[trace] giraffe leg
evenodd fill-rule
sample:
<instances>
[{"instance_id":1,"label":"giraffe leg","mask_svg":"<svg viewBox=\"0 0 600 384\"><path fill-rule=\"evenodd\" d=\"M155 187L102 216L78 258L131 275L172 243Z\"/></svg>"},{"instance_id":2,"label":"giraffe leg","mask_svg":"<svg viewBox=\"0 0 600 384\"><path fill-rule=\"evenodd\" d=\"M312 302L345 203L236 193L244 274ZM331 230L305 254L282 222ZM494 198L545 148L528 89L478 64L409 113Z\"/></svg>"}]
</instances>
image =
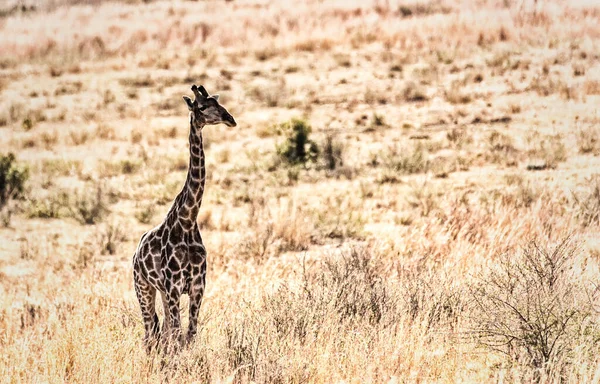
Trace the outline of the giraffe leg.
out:
<instances>
[{"instance_id":1,"label":"giraffe leg","mask_svg":"<svg viewBox=\"0 0 600 384\"><path fill-rule=\"evenodd\" d=\"M165 293L161 292L161 297L163 306L164 318L162 326L161 334L164 338L165 335L169 335L169 326L170 322L169 320L170 312L167 297Z\"/></svg>"},{"instance_id":2,"label":"giraffe leg","mask_svg":"<svg viewBox=\"0 0 600 384\"><path fill-rule=\"evenodd\" d=\"M190 296L189 311L189 325L186 342L192 342L197 332L198 315L205 290L206 266L206 259L205 257L201 264L193 266L193 278L189 298Z\"/></svg>"},{"instance_id":3,"label":"giraffe leg","mask_svg":"<svg viewBox=\"0 0 600 384\"><path fill-rule=\"evenodd\" d=\"M140 276L138 272L134 272L134 278L135 290L140 306L145 328L145 334L144 341L148 354L156 344L160 332L159 327L159 320L155 310L155 301L156 289L150 285L147 281Z\"/></svg>"},{"instance_id":4,"label":"giraffe leg","mask_svg":"<svg viewBox=\"0 0 600 384\"><path fill-rule=\"evenodd\" d=\"M172 352L177 352L181 344L181 324L179 307L180 293L174 286L167 292L166 299L167 297L168 313L165 319L169 321L168 328L168 334L166 335L167 349Z\"/></svg>"}]
</instances>

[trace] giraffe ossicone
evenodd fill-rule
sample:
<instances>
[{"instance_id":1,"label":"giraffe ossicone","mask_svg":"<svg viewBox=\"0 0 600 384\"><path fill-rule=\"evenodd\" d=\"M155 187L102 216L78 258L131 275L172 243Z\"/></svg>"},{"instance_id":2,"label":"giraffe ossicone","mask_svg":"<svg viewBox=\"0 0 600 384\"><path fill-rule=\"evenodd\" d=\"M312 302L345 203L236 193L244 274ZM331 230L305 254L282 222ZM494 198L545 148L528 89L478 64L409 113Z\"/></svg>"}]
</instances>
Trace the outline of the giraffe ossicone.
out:
<instances>
[{"instance_id":1,"label":"giraffe ossicone","mask_svg":"<svg viewBox=\"0 0 600 384\"><path fill-rule=\"evenodd\" d=\"M190 341L196 336L198 315L205 289L206 279L206 252L197 222L198 213L201 205L205 184L206 174L202 132L203 126L223 123L231 128L237 125L233 117L218 101L218 95L210 95L203 86L192 85L194 100L186 96L182 96L190 112L189 152L190 156L186 181L181 191L176 197L163 222L149 231L143 234L133 257L133 274L135 290L141 309L145 330L144 340L149 351L162 337L167 345L178 348L182 340L179 306L181 295L189 294L189 325L186 340ZM156 292L160 293L165 315L161 330L155 308Z\"/></svg>"}]
</instances>

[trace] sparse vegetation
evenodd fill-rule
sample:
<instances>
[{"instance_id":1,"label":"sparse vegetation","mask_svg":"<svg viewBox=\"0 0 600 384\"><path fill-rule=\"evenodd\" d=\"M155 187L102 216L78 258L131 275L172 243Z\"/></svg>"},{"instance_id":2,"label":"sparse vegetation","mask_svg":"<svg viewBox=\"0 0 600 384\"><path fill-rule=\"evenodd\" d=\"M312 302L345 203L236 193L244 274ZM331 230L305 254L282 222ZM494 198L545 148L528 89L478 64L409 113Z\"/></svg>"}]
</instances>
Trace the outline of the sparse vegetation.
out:
<instances>
[{"instance_id":1,"label":"sparse vegetation","mask_svg":"<svg viewBox=\"0 0 600 384\"><path fill-rule=\"evenodd\" d=\"M405 100L410 102L414 102L425 101L429 98L426 90L424 86L411 81L406 84L403 90L403 95Z\"/></svg>"},{"instance_id":2,"label":"sparse vegetation","mask_svg":"<svg viewBox=\"0 0 600 384\"><path fill-rule=\"evenodd\" d=\"M111 223L106 225L99 233L98 243L100 247L100 252L103 256L105 254L112 255L116 255L119 245L126 240L127 240L126 231L123 230L121 223Z\"/></svg>"},{"instance_id":3,"label":"sparse vegetation","mask_svg":"<svg viewBox=\"0 0 600 384\"><path fill-rule=\"evenodd\" d=\"M35 197L29 200L28 215L31 218L56 219L69 216L70 206L70 197L66 191L54 191L42 197Z\"/></svg>"},{"instance_id":4,"label":"sparse vegetation","mask_svg":"<svg viewBox=\"0 0 600 384\"><path fill-rule=\"evenodd\" d=\"M156 211L156 204L153 202L148 203L143 205L136 211L135 216L138 221L143 224L150 224L155 215Z\"/></svg>"},{"instance_id":5,"label":"sparse vegetation","mask_svg":"<svg viewBox=\"0 0 600 384\"><path fill-rule=\"evenodd\" d=\"M99 183L94 188L88 187L87 189L79 191L75 196L71 212L74 218L82 224L96 224L103 220L103 219L108 212L108 205L106 195L103 188Z\"/></svg>"},{"instance_id":6,"label":"sparse vegetation","mask_svg":"<svg viewBox=\"0 0 600 384\"><path fill-rule=\"evenodd\" d=\"M488 275L482 276L477 285L473 288L475 329L479 342L490 349L501 352L513 361L540 370L536 375L551 374L560 379L563 371L573 364L570 357L581 341L586 338L591 341L597 338L597 326L594 306L598 297L597 291L576 272L575 265L579 250L572 245L568 238L552 249L532 243L516 256L508 254L500 256L498 261Z\"/></svg>"},{"instance_id":7,"label":"sparse vegetation","mask_svg":"<svg viewBox=\"0 0 600 384\"><path fill-rule=\"evenodd\" d=\"M51 0L44 2L20 1L16 8L0 5L0 142L5 180L0 224L0 377L14 383L192 383L467 382L584 383L597 381L600 362L598 283L600 279L600 213L598 107L600 88L597 60L600 5L570 1L371 1L237 2L113 0ZM190 84L204 84L236 118L237 127L208 126L203 129L207 177L198 223L208 255L206 297L201 309L197 339L175 355L146 353L142 344L143 327L132 283L131 256L141 235L161 222L182 186L189 163L188 112L180 95L191 95ZM158 317L165 317L158 300Z\"/></svg>"},{"instance_id":8,"label":"sparse vegetation","mask_svg":"<svg viewBox=\"0 0 600 384\"><path fill-rule=\"evenodd\" d=\"M0 155L0 210L12 199L22 198L25 190L25 185L29 176L28 168L18 165L14 153L9 153L6 155Z\"/></svg>"},{"instance_id":9,"label":"sparse vegetation","mask_svg":"<svg viewBox=\"0 0 600 384\"><path fill-rule=\"evenodd\" d=\"M528 152L531 161L536 162L541 162L540 164L544 169L548 168L553 169L557 167L559 163L561 163L567 160L567 151L565 146L563 143L561 135L549 135L545 136L533 135L529 138L530 144L530 148Z\"/></svg>"},{"instance_id":10,"label":"sparse vegetation","mask_svg":"<svg viewBox=\"0 0 600 384\"><path fill-rule=\"evenodd\" d=\"M321 147L322 149L320 153L325 168L329 170L334 170L339 167L344 165L343 152L344 154L344 144L338 140L337 140L335 136L331 134L328 134L325 139L324 143Z\"/></svg>"},{"instance_id":11,"label":"sparse vegetation","mask_svg":"<svg viewBox=\"0 0 600 384\"><path fill-rule=\"evenodd\" d=\"M25 186L29 177L29 171L27 167L17 164L16 157L12 152L7 154L0 154L0 218L4 226L8 226L14 210L10 205L12 200L24 197L25 190Z\"/></svg>"},{"instance_id":12,"label":"sparse vegetation","mask_svg":"<svg viewBox=\"0 0 600 384\"><path fill-rule=\"evenodd\" d=\"M516 166L518 163L520 151L514 146L512 138L506 134L493 130L488 137L488 146L486 154L488 157L489 161L506 166Z\"/></svg>"},{"instance_id":13,"label":"sparse vegetation","mask_svg":"<svg viewBox=\"0 0 600 384\"><path fill-rule=\"evenodd\" d=\"M382 162L384 166L399 175L409 175L419 173L425 173L429 170L430 164L426 150L419 143L415 146L407 147L391 146L383 154Z\"/></svg>"},{"instance_id":14,"label":"sparse vegetation","mask_svg":"<svg viewBox=\"0 0 600 384\"><path fill-rule=\"evenodd\" d=\"M584 129L580 129L577 133L577 142L580 154L587 154L600 155L600 129L595 126L593 127L587 127Z\"/></svg>"},{"instance_id":15,"label":"sparse vegetation","mask_svg":"<svg viewBox=\"0 0 600 384\"><path fill-rule=\"evenodd\" d=\"M463 89L461 87L460 82L455 81L446 89L445 94L447 101L452 104L466 104L472 101L471 95Z\"/></svg>"},{"instance_id":16,"label":"sparse vegetation","mask_svg":"<svg viewBox=\"0 0 600 384\"><path fill-rule=\"evenodd\" d=\"M587 190L583 193L573 193L573 200L576 216L580 221L583 226L587 226L600 225L600 177L597 175L587 180Z\"/></svg>"},{"instance_id":17,"label":"sparse vegetation","mask_svg":"<svg viewBox=\"0 0 600 384\"><path fill-rule=\"evenodd\" d=\"M318 145L310 139L311 127L307 121L299 119L293 119L280 125L280 129L285 136L285 141L277 147L277 152L281 159L289 165L293 165L304 164L316 161L319 153Z\"/></svg>"}]
</instances>

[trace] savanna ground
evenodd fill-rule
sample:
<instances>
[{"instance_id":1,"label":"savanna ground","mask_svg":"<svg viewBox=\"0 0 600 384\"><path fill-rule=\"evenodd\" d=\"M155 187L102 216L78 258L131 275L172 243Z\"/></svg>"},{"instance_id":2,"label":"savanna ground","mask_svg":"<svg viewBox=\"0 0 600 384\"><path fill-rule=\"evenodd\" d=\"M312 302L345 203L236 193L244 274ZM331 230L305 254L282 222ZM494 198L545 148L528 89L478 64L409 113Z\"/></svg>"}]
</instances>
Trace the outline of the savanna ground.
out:
<instances>
[{"instance_id":1,"label":"savanna ground","mask_svg":"<svg viewBox=\"0 0 600 384\"><path fill-rule=\"evenodd\" d=\"M600 6L587 2L551 1L303 1L187 1L117 2L50 0L16 5L3 1L0 16L0 126L1 184L0 273L0 376L3 382L394 382L598 382L600 375L599 259L600 171ZM209 256L208 289L200 314L201 327L196 343L177 356L146 355L142 344L143 328L132 284L131 257L142 233L160 222L184 182L187 163L188 112L181 98L193 83L206 85L236 117L237 128L218 126L205 128L208 181L199 220Z\"/></svg>"}]
</instances>

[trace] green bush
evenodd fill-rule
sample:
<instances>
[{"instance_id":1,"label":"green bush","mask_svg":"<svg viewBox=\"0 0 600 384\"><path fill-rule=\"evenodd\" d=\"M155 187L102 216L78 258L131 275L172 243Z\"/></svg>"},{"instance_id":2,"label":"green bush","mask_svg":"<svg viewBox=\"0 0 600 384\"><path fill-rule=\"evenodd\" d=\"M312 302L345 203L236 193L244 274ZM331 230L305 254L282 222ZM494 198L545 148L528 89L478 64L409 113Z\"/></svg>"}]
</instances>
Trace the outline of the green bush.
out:
<instances>
[{"instance_id":1,"label":"green bush","mask_svg":"<svg viewBox=\"0 0 600 384\"><path fill-rule=\"evenodd\" d=\"M7 155L0 155L0 210L7 204L9 200L23 197L24 187L29 175L28 169L24 167L20 167L16 164L16 160L14 154L10 153Z\"/></svg>"},{"instance_id":2,"label":"green bush","mask_svg":"<svg viewBox=\"0 0 600 384\"><path fill-rule=\"evenodd\" d=\"M311 132L311 127L306 121L299 119L293 119L288 122L281 124L280 128L287 137L284 143L277 147L277 153L286 163L291 165L304 164L308 162L314 162L318 159L319 150L318 146L314 141L310 140L309 136Z\"/></svg>"}]
</instances>

